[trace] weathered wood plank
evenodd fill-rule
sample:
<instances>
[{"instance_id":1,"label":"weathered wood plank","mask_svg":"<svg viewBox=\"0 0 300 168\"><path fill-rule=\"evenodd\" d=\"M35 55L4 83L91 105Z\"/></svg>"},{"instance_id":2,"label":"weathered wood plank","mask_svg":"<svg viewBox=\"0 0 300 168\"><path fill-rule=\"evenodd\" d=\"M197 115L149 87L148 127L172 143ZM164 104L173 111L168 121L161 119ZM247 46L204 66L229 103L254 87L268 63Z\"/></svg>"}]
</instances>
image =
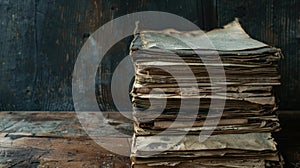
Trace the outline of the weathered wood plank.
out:
<instances>
[{"instance_id":1,"label":"weathered wood plank","mask_svg":"<svg viewBox=\"0 0 300 168\"><path fill-rule=\"evenodd\" d=\"M129 157L119 156L108 151L99 145L86 134L78 120L75 112L29 112L24 111L20 112L0 112L0 167L84 167L101 167L105 168L118 167L123 168L130 167L130 162ZM103 137L111 146L109 147L115 151L123 151L129 153L129 146L115 145L118 144L123 144L120 141L130 143L127 138L119 137ZM127 120L119 113L113 112L111 113L103 113L103 117L104 115L116 129L122 127L122 124L129 125L132 123ZM101 129L101 136L110 134L107 130ZM132 133L133 132L132 128L126 132ZM125 125L124 130L128 129Z\"/></svg>"},{"instance_id":2,"label":"weathered wood plank","mask_svg":"<svg viewBox=\"0 0 300 168\"><path fill-rule=\"evenodd\" d=\"M114 167L114 164L120 167L129 167L130 161L128 157L123 157L110 153L90 139L82 130L81 126L76 117L76 114L71 112L4 112L0 113L0 167L28 167L56 167L69 167L81 165L87 167ZM279 116L283 129L279 132L274 134L275 138L278 143L279 151L283 154L287 167L297 167L300 163L300 137L298 132L300 115L299 111L280 111ZM124 120L120 113L114 112L109 112L104 114L108 119L115 120L121 123L129 123L129 120ZM115 146L119 150L130 150L114 145L117 143L111 143L113 148ZM120 141L125 139L122 137L114 137L114 141ZM133 129L128 131L132 133Z\"/></svg>"},{"instance_id":3,"label":"weathered wood plank","mask_svg":"<svg viewBox=\"0 0 300 168\"><path fill-rule=\"evenodd\" d=\"M30 104L32 100L32 92L31 90L34 84L34 80L36 73L36 66L35 61L36 51L36 47L35 43L36 39L35 14L35 4L34 0L30 0L28 1L0 1L0 8L1 13L0 18L0 35L1 33L0 43L0 109L15 109L23 107L24 108L30 108Z\"/></svg>"},{"instance_id":4,"label":"weathered wood plank","mask_svg":"<svg viewBox=\"0 0 300 168\"><path fill-rule=\"evenodd\" d=\"M75 0L71 1L65 0L50 0L40 1L36 0L24 1L20 0L14 1L6 1L0 1L0 9L2 12L0 19L2 26L0 28L1 37L0 64L1 78L0 89L1 93L0 98L0 110L74 110L72 100L71 85L72 73L77 56L87 37L102 25L111 20L118 17L129 13L147 10L153 10L173 13L188 19L202 28L207 28L212 26L209 18L214 15L209 14L213 9L212 1L186 0L188 1L150 0L103 0L87 1ZM120 60L128 54L128 48L131 38L127 38L116 44L106 56L100 67L99 74L102 80L97 82L99 87L98 100L102 105L101 110L111 110L115 109L110 94L110 80L114 69Z\"/></svg>"},{"instance_id":5,"label":"weathered wood plank","mask_svg":"<svg viewBox=\"0 0 300 168\"><path fill-rule=\"evenodd\" d=\"M121 156L111 153L100 146L90 139L66 138L46 137L33 136L31 137L21 136L16 139L12 139L8 134L1 134L0 139L1 144L0 147L0 167L43 167L47 168L57 167L70 168L74 167L105 168L111 168L115 167L122 168L130 168L130 161L129 157Z\"/></svg>"}]
</instances>

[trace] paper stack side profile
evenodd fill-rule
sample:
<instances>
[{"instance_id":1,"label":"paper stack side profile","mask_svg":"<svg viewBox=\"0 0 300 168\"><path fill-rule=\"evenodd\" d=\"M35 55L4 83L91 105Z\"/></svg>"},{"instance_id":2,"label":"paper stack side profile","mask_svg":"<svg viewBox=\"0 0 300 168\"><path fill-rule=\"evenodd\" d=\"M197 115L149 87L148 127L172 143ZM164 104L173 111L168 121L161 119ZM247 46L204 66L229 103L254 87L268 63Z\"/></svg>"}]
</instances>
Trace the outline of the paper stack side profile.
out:
<instances>
[{"instance_id":1,"label":"paper stack side profile","mask_svg":"<svg viewBox=\"0 0 300 168\"><path fill-rule=\"evenodd\" d=\"M130 48L130 54L135 67L135 79L131 93L133 107L134 127L134 134L131 152L132 168L176 168L221 167L244 168L283 167L283 160L276 148L276 144L271 133L280 130L280 124L276 113L278 108L277 101L274 91L274 87L280 85L280 76L278 70L278 63L282 57L281 50L253 39L245 32L237 20L221 28L204 33L200 31L181 32L174 30L150 31L142 31L135 35ZM202 136L205 140L201 141Z\"/></svg>"}]
</instances>

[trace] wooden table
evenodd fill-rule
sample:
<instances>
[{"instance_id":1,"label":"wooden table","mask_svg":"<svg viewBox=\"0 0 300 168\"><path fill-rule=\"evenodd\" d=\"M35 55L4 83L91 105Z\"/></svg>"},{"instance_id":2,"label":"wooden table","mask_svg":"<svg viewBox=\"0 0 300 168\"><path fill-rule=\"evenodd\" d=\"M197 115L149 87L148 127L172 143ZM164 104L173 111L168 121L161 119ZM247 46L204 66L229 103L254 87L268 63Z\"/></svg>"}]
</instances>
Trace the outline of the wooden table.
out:
<instances>
[{"instance_id":1,"label":"wooden table","mask_svg":"<svg viewBox=\"0 0 300 168\"><path fill-rule=\"evenodd\" d=\"M63 168L67 167L110 168L125 168L130 167L130 161L129 157L117 155L106 150L91 139L82 128L74 112L0 112L0 168L5 167L41 167L50 168L54 167ZM279 143L278 147L284 157L287 167L300 167L300 136L299 132L300 124L300 111L281 111L279 116L283 127L282 131L274 134L275 139ZM127 129L129 136L132 132L130 120L126 119L119 113L114 112L104 113L106 118L110 120L111 125L124 128L125 133ZM115 141L124 141L125 137L114 137ZM130 150L125 148L121 148L116 145L117 150ZM103 133L106 134L105 129Z\"/></svg>"}]
</instances>

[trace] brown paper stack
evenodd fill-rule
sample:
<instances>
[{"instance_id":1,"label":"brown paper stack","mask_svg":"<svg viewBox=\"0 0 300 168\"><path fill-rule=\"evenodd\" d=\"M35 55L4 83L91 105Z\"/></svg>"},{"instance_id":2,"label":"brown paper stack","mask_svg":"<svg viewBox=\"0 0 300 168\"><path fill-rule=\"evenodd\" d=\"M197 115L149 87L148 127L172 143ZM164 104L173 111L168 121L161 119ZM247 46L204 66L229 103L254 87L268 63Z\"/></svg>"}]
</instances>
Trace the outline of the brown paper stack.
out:
<instances>
[{"instance_id":1,"label":"brown paper stack","mask_svg":"<svg viewBox=\"0 0 300 168\"><path fill-rule=\"evenodd\" d=\"M282 56L280 50L250 38L241 27L237 20L223 27L206 33L200 31L186 32L179 32L174 30L154 31L143 31L136 35L131 46L131 54L135 68L135 80L131 94L134 108L134 124L135 134L133 138L132 155L132 167L136 168L153 167L235 167L282 167L282 160L279 156L271 132L281 129L276 115L277 107L276 101L273 91L273 87L280 84L278 70L278 62ZM200 141L205 136L206 140Z\"/></svg>"}]
</instances>

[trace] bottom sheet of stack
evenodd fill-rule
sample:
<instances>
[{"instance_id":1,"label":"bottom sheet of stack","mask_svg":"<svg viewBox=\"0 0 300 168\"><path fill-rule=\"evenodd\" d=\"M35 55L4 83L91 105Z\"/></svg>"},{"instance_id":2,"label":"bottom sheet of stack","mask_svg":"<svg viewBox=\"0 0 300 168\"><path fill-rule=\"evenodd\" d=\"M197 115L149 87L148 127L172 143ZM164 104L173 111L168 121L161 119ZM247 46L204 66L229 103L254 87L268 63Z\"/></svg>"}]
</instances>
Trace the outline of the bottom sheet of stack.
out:
<instances>
[{"instance_id":1,"label":"bottom sheet of stack","mask_svg":"<svg viewBox=\"0 0 300 168\"><path fill-rule=\"evenodd\" d=\"M282 159L278 153L276 147L276 145L270 133L248 133L246 134L236 134L214 135L210 136L203 142L199 141L199 136L195 135L187 135L183 138L175 145L172 143L178 140L176 136L140 136L134 137L131 159L132 159L132 167L137 168L146 168L150 167L157 168L188 168L211 167L246 168L253 167L257 168L264 167L282 167Z\"/></svg>"}]
</instances>

